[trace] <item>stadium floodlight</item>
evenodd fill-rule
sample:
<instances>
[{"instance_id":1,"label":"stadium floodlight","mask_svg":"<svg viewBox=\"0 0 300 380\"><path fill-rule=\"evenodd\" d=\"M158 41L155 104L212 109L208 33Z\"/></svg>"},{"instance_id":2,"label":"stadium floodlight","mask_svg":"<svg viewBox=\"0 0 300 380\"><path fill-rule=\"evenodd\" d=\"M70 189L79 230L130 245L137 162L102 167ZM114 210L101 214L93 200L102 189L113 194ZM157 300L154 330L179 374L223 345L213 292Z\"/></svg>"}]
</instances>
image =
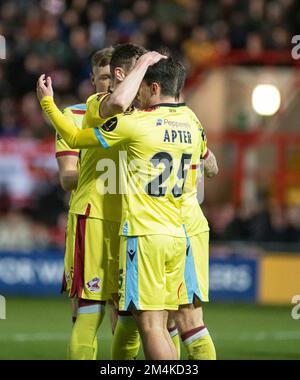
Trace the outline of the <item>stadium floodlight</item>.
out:
<instances>
[{"instance_id":1,"label":"stadium floodlight","mask_svg":"<svg viewBox=\"0 0 300 380\"><path fill-rule=\"evenodd\" d=\"M255 87L252 94L252 106L256 113L262 116L271 116L275 115L278 111L280 107L281 103L281 95L279 90L276 86L268 84L260 84Z\"/></svg>"}]
</instances>

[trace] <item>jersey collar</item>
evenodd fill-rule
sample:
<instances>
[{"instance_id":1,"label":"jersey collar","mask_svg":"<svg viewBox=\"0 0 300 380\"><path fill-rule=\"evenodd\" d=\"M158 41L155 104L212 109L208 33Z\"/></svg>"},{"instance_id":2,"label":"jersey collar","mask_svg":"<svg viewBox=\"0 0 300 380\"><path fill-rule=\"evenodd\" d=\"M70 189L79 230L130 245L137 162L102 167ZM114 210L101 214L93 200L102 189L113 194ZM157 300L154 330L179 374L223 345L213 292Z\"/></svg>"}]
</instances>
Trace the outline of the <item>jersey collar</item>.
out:
<instances>
[{"instance_id":1,"label":"jersey collar","mask_svg":"<svg viewBox=\"0 0 300 380\"><path fill-rule=\"evenodd\" d=\"M184 106L186 106L186 103L158 103L160 104L155 104L149 107L147 110L151 110L159 107L171 107L176 108Z\"/></svg>"}]
</instances>

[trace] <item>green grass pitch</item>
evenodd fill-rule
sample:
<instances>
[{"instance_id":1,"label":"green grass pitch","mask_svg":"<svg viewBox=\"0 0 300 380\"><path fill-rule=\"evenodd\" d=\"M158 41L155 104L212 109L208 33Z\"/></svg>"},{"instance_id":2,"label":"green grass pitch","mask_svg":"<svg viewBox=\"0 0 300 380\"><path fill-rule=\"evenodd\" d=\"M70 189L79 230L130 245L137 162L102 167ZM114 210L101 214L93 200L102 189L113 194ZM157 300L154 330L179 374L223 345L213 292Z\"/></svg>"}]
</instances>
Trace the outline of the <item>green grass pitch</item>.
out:
<instances>
[{"instance_id":1,"label":"green grass pitch","mask_svg":"<svg viewBox=\"0 0 300 380\"><path fill-rule=\"evenodd\" d=\"M219 359L300 359L300 320L293 320L291 316L291 306L284 307L231 304L215 304L211 303L205 307L205 321L214 340ZM7 305L7 320L0 320L0 359L65 359L67 346L71 328L70 306L67 298L22 298L6 297ZM99 359L110 359L110 352L111 334L107 315L99 333ZM143 359L143 353L141 348L138 359ZM182 347L182 358L185 358L185 351Z\"/></svg>"}]
</instances>

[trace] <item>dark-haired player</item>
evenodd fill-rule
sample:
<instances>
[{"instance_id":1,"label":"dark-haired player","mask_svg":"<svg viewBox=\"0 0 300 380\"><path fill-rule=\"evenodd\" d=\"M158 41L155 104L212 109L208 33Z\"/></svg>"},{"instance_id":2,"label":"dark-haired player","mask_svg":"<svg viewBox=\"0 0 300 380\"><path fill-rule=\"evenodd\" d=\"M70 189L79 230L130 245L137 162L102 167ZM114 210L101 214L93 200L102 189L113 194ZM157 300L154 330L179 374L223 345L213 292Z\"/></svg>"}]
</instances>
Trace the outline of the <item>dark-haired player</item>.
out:
<instances>
[{"instance_id":1,"label":"dark-haired player","mask_svg":"<svg viewBox=\"0 0 300 380\"><path fill-rule=\"evenodd\" d=\"M97 161L92 165L93 171L89 165L81 165L81 175L82 183L80 192L77 199L77 207L85 213L77 218L76 229L75 233L78 241L76 255L78 264L73 276L73 294L79 298L79 312L73 331L71 341L71 358L91 359L92 343L103 318L103 310L102 305L113 293L117 294L118 284L118 235L121 206L121 199L117 193L109 194L103 193L104 181L99 183L98 163L108 158L118 167L118 148L113 148L108 153L100 150L86 149L86 162L97 156ZM146 51L142 48L131 44L117 46L114 50L111 61L111 71L114 75L114 86L128 76L124 82L115 87L115 92L110 93L97 94L90 99L97 99L99 110L106 117L112 116L117 112L125 111L131 104L134 98L131 94L133 88L137 90L147 68L161 58L160 54L153 52L147 53L140 57ZM118 324L113 338L121 334L124 341L128 341L131 350L121 345L123 352L119 353L120 358L127 359L136 354L139 344L135 325L134 329L135 335L133 343L124 337L124 333L130 333L129 325L119 333ZM83 128L87 128L91 125L88 113L86 114L83 123ZM71 124L75 128L74 124L62 115L61 124ZM100 218L95 218L95 213L102 213ZM86 254L89 250L94 254ZM39 81L44 81L42 76ZM42 90L38 86L38 92Z\"/></svg>"}]
</instances>

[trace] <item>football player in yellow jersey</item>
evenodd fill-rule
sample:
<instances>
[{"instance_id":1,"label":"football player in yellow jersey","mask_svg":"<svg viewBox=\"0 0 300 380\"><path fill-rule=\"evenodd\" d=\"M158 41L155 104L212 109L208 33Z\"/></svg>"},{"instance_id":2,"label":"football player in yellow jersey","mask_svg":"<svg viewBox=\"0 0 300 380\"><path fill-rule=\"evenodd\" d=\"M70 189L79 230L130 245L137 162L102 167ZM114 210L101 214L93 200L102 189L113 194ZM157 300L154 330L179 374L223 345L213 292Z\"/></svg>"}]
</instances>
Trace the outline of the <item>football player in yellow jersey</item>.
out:
<instances>
[{"instance_id":1,"label":"football player in yellow jersey","mask_svg":"<svg viewBox=\"0 0 300 380\"><path fill-rule=\"evenodd\" d=\"M63 139L56 133L56 156L59 168L59 175L61 184L64 190L72 192L70 199L69 206L72 211L75 197L76 200L76 192L79 191L78 182L80 170L80 150L71 149ZM107 92L111 83L111 76L109 63L113 52L113 48L105 48L94 53L91 60L92 69L91 78L92 83L95 87L97 92ZM76 235L74 232L76 227L77 217L76 213L70 212L68 216L68 220L66 232L65 265L62 290L66 291L70 294L71 293L74 270L77 271L74 266L75 250L74 248ZM63 112L65 116L71 119L76 125L76 127L81 129L83 119L86 109L86 103L79 104L65 108ZM70 298L72 306L72 316L74 324L77 316L78 306L76 295ZM116 318L115 313L110 312L110 317L113 329L116 323ZM97 355L97 337L94 338L94 360ZM92 161L86 162L84 163L93 165ZM82 159L85 152L83 150ZM110 311L114 309L110 307Z\"/></svg>"},{"instance_id":2,"label":"football player in yellow jersey","mask_svg":"<svg viewBox=\"0 0 300 380\"><path fill-rule=\"evenodd\" d=\"M50 79L42 76L38 82L38 92L42 107L55 127L71 147L89 148L99 145L106 149L119 143L127 154L122 168L124 191L122 209L120 263L120 310L133 310L142 336L146 359L176 359L176 352L167 329L167 310L178 310L179 293L183 277L186 241L181 212L181 198L183 191L185 178L191 162L196 161L201 154L201 143L202 130L199 122L191 110L183 104L176 104L175 99L177 84L177 65L171 57L149 68L140 89L140 100L143 107L151 107L146 111L134 111L130 114L125 113L111 119L99 126L102 97L92 97L88 102L88 111L86 115L90 126L95 126L94 130L90 129L80 131L70 123L59 123L62 115L55 105L53 99Z\"/></svg>"},{"instance_id":3,"label":"football player in yellow jersey","mask_svg":"<svg viewBox=\"0 0 300 380\"><path fill-rule=\"evenodd\" d=\"M182 215L185 227L187 243L186 246L186 257L184 279L183 285L180 294L180 302L181 306L177 312L173 313L176 323L173 318L169 318L168 323L168 328L180 357L180 344L177 327L188 353L188 358L192 360L212 360L216 358L216 354L213 342L203 322L203 314L201 303L208 301L209 274L209 227L206 219L199 205L197 197L197 175L203 176L200 170L200 159L204 160L204 169L206 176L212 177L218 174L218 168L215 156L207 147L206 137L203 130L202 139L202 155L197 162L193 163L188 173L182 205ZM185 80L185 69L179 65L178 100ZM204 190L202 185L200 191Z\"/></svg>"},{"instance_id":4,"label":"football player in yellow jersey","mask_svg":"<svg viewBox=\"0 0 300 380\"><path fill-rule=\"evenodd\" d=\"M207 329L204 324L203 319L202 302L208 302L209 276L209 228L208 223L199 205L197 194L197 183L195 179L196 175L194 171L199 170L200 166L200 159L204 160L204 169L207 176L211 177L217 174L218 170L215 158L212 152L207 149L206 142L206 138L203 131L202 148L202 155L198 158L198 162L193 164L187 176L186 187L186 191L183 196L182 209L182 217L186 232L186 254L184 280L180 295L180 306L178 311L173 314L182 340L187 350L189 360L212 360L216 359L215 347Z\"/></svg>"},{"instance_id":5,"label":"football player in yellow jersey","mask_svg":"<svg viewBox=\"0 0 300 380\"><path fill-rule=\"evenodd\" d=\"M80 321L77 320L73 333L77 340L74 344L77 348L78 353L71 354L71 358L91 358L86 354L92 350L81 353L78 335L83 339L83 335L91 342L92 331L97 329L102 319L95 320L95 314L90 301L92 298L95 304L97 299L104 300L104 285L108 284L106 293L117 293L118 275L118 263L117 259L118 245L118 234L119 224L113 222L120 219L121 207L118 194L102 194L100 190L103 186L95 169L103 170L99 164L103 158L103 151L90 149L85 152L81 169L79 185L71 209L77 217L73 234L77 236L77 241L84 242L84 246L75 243L75 251L79 257L75 267L85 271L82 275L77 271L73 277L73 287L78 292L78 285L81 299L89 300L88 304L80 300L82 311L86 314L93 314L93 316L85 315L80 315L80 320L91 317L95 322L92 328L88 330L91 334L77 334L76 331ZM123 326L118 326L113 338L120 336L118 342L116 339L115 350L115 358L122 359L128 359L136 356L139 345L136 327L130 319L126 317L127 323ZM122 80L135 64L136 60L146 50L131 44L116 47L113 57L113 69ZM117 111L125 110L131 103L134 97L122 96L122 91L117 91L113 94L104 94L103 99L103 114L112 115ZM134 82L132 76L138 80L137 89L148 66L161 58L160 54L153 52L145 55L137 64L127 82L123 84L123 89L131 88ZM102 268L103 286L100 292L96 285L92 290L99 294L90 294L84 289L85 283L81 277L85 278L93 271L98 271L94 268ZM99 245L102 239L103 234L105 246L103 254L99 256ZM110 149L109 156L117 164L116 149ZM101 265L95 262L95 257L101 257ZM107 261L105 257L106 251L110 254ZM87 123L83 122L83 128L87 127ZM98 280L94 273L94 280ZM84 237L85 232L89 235ZM65 118L62 122L69 120ZM79 258L84 255L84 259ZM89 216L85 215L87 211ZM79 282L84 285L80 286Z\"/></svg>"}]
</instances>

